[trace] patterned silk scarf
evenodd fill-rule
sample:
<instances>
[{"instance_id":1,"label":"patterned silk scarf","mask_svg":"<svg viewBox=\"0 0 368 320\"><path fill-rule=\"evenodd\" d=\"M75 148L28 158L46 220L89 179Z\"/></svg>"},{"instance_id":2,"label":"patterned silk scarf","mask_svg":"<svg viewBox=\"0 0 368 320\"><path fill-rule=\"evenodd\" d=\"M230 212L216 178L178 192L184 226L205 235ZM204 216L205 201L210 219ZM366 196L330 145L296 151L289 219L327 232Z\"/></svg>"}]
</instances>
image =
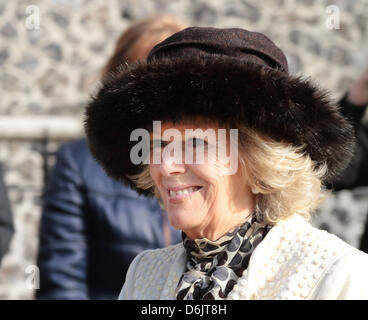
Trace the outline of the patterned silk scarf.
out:
<instances>
[{"instance_id":1,"label":"patterned silk scarf","mask_svg":"<svg viewBox=\"0 0 368 320\"><path fill-rule=\"evenodd\" d=\"M243 272L248 266L251 254L256 247L266 235L272 226L257 221L254 214L241 226L233 230L215 241L212 241L205 238L192 240L187 237L184 232L182 233L183 243L187 256L186 272L181 276L176 292L177 300L216 300L226 298L229 293L237 282L238 278L242 276Z\"/></svg>"}]
</instances>

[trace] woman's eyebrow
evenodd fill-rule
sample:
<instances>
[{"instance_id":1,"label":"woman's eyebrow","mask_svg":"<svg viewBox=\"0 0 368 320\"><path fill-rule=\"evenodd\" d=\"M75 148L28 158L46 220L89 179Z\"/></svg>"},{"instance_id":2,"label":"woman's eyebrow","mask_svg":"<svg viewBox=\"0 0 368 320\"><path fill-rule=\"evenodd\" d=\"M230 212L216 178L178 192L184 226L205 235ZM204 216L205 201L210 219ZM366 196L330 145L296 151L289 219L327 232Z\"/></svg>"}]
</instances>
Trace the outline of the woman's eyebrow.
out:
<instances>
[{"instance_id":1,"label":"woman's eyebrow","mask_svg":"<svg viewBox=\"0 0 368 320\"><path fill-rule=\"evenodd\" d=\"M154 146L156 145L165 146L170 143L170 140L154 139L152 141L152 145Z\"/></svg>"}]
</instances>

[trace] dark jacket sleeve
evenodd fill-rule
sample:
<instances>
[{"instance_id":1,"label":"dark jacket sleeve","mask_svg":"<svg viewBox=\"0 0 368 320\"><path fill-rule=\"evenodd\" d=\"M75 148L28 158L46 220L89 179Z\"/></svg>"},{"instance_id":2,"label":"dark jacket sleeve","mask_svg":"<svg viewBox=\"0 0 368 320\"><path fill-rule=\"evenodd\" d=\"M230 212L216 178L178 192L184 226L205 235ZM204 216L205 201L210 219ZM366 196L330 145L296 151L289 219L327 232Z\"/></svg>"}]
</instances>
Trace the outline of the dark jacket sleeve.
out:
<instances>
[{"instance_id":1,"label":"dark jacket sleeve","mask_svg":"<svg viewBox=\"0 0 368 320\"><path fill-rule=\"evenodd\" d=\"M343 115L348 119L349 119L355 128L357 128L361 123L361 121L365 113L366 109L366 105L363 105L359 106L352 103L347 99L348 94L346 93L341 99L339 102L340 110Z\"/></svg>"},{"instance_id":2,"label":"dark jacket sleeve","mask_svg":"<svg viewBox=\"0 0 368 320\"><path fill-rule=\"evenodd\" d=\"M40 288L36 292L36 299L88 299L87 277L88 257L88 253L86 225L86 217L83 198L83 191L81 178L77 166L67 145L60 149L57 155L57 159L45 195L40 228L40 240L38 256L38 266L40 270Z\"/></svg>"},{"instance_id":3,"label":"dark jacket sleeve","mask_svg":"<svg viewBox=\"0 0 368 320\"><path fill-rule=\"evenodd\" d=\"M368 167L367 163L368 159L368 127L363 123L362 119L366 110L366 106L358 106L349 102L346 93L339 102L340 110L344 117L348 119L354 128L356 141L356 146L353 159L348 167L342 173L340 177L335 180L332 184L327 187L336 191L344 189L352 189L361 186L368 186Z\"/></svg>"},{"instance_id":4,"label":"dark jacket sleeve","mask_svg":"<svg viewBox=\"0 0 368 320\"><path fill-rule=\"evenodd\" d=\"M3 173L1 163L0 166L0 264L3 256L7 253L9 246L10 241L13 235L14 231L11 209L7 194L5 185L3 179Z\"/></svg>"}]
</instances>

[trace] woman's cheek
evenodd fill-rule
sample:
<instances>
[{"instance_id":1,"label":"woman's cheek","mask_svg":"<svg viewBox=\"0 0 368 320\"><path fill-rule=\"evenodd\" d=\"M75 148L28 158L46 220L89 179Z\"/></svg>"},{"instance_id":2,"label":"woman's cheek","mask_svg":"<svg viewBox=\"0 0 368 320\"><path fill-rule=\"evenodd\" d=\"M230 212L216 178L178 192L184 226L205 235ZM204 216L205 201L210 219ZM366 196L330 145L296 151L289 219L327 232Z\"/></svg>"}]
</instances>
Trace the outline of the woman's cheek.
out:
<instances>
[{"instance_id":1,"label":"woman's cheek","mask_svg":"<svg viewBox=\"0 0 368 320\"><path fill-rule=\"evenodd\" d=\"M150 164L149 165L149 172L152 179L156 185L160 187L159 180L158 182L159 178L159 170L158 165Z\"/></svg>"}]
</instances>

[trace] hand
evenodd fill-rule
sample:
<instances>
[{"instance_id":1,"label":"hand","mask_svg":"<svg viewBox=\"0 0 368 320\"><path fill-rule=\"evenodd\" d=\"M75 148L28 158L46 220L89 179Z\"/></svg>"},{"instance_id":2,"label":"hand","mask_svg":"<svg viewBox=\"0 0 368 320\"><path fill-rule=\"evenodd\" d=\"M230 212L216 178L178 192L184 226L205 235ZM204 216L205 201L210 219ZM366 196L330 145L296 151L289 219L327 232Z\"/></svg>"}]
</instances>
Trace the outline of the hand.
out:
<instances>
[{"instance_id":1,"label":"hand","mask_svg":"<svg viewBox=\"0 0 368 320\"><path fill-rule=\"evenodd\" d=\"M364 73L354 82L350 89L348 93L347 99L353 104L360 106L364 106L368 104L368 69L366 69Z\"/></svg>"}]
</instances>

